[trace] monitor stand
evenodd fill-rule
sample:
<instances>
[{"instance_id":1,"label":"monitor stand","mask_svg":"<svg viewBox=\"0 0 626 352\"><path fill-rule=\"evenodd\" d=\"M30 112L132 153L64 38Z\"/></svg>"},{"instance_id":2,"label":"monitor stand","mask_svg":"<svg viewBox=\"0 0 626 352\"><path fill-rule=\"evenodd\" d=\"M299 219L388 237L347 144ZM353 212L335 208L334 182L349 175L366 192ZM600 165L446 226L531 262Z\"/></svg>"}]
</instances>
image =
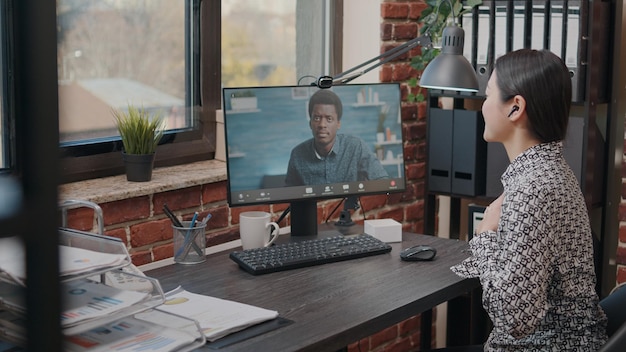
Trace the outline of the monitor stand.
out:
<instances>
[{"instance_id":1,"label":"monitor stand","mask_svg":"<svg viewBox=\"0 0 626 352\"><path fill-rule=\"evenodd\" d=\"M291 237L298 237L305 236L308 237L317 236L318 232L317 215L317 202L314 200L302 200L300 201L293 201L290 206L291 220Z\"/></svg>"},{"instance_id":2,"label":"monitor stand","mask_svg":"<svg viewBox=\"0 0 626 352\"><path fill-rule=\"evenodd\" d=\"M292 202L290 206L290 213L291 217L290 221L291 225L291 235L289 238L279 242L299 241L341 235L350 235L352 226L341 227L322 225L320 230L317 213L318 212L317 203L315 200L301 200Z\"/></svg>"}]
</instances>

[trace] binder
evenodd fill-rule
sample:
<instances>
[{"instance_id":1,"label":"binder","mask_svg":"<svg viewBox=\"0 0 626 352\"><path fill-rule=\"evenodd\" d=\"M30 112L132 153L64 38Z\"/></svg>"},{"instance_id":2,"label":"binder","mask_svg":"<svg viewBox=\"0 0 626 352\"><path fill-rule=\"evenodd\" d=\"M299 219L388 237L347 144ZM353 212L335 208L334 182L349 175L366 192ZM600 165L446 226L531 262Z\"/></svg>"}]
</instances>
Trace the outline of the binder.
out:
<instances>
[{"instance_id":1,"label":"binder","mask_svg":"<svg viewBox=\"0 0 626 352\"><path fill-rule=\"evenodd\" d=\"M476 47L477 51L476 58L476 67L475 65L479 86L478 95L484 95L487 84L492 70L493 62L491 62L493 55L490 55L489 49L491 34L490 36L491 13L492 1L484 0L478 7L478 21L476 30L477 34L477 38Z\"/></svg>"},{"instance_id":2,"label":"binder","mask_svg":"<svg viewBox=\"0 0 626 352\"><path fill-rule=\"evenodd\" d=\"M464 49L464 56L474 65L479 83L479 95L483 95L495 60L505 53L523 48L544 49L550 50L563 59L570 72L572 80L572 102L580 102L584 100L585 68L582 64L582 37L581 28L584 16L581 0L555 0L550 2L535 0L519 0L515 1L497 0L484 0L474 11L463 16L461 22L466 34Z\"/></svg>"}]
</instances>

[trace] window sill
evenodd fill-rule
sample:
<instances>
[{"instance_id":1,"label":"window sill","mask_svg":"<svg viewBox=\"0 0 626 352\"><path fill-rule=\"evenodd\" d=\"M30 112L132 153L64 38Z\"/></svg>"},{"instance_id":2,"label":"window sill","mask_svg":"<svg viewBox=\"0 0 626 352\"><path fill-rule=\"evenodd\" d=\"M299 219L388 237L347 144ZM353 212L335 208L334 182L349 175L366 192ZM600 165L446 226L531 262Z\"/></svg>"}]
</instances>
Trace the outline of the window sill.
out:
<instances>
[{"instance_id":1,"label":"window sill","mask_svg":"<svg viewBox=\"0 0 626 352\"><path fill-rule=\"evenodd\" d=\"M99 204L148 195L205 184L213 183L226 180L226 163L218 160L210 160L174 166L155 168L150 182L130 182L126 180L126 175L121 175L88 180L65 184L59 186L59 198L61 202L65 200L80 200L89 201Z\"/></svg>"}]
</instances>

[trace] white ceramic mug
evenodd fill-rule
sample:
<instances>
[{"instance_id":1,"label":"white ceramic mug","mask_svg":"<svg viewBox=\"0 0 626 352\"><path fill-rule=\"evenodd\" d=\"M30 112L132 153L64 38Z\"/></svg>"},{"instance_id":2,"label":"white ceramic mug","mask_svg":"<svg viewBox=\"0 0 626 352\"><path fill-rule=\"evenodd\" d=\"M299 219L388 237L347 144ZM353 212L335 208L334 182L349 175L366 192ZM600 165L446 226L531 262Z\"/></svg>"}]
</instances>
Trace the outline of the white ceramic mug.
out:
<instances>
[{"instance_id":1,"label":"white ceramic mug","mask_svg":"<svg viewBox=\"0 0 626 352\"><path fill-rule=\"evenodd\" d=\"M272 244L278 237L280 227L276 222L272 222L270 213L259 211L250 211L248 212L242 212L239 217L240 223L240 236L243 249L248 249L266 247ZM267 228L274 228L271 230Z\"/></svg>"}]
</instances>

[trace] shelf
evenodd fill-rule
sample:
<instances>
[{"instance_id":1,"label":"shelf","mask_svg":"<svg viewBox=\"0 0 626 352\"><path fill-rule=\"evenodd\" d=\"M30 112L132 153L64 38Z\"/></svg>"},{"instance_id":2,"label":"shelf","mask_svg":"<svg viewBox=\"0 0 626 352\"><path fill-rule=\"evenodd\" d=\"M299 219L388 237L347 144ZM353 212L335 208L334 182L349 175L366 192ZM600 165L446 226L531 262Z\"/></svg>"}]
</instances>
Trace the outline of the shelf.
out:
<instances>
[{"instance_id":1,"label":"shelf","mask_svg":"<svg viewBox=\"0 0 626 352\"><path fill-rule=\"evenodd\" d=\"M62 332L67 350L84 351L112 346L132 345L133 338L140 336L153 336L154 343L165 341L166 349L155 349L181 352L195 349L205 344L206 338L195 320L154 309L165 303L165 295L158 280L127 268L134 268L124 242L117 238L65 228L60 228L59 235L61 298L65 303L60 317ZM26 337L26 308L24 295L26 275L23 265L13 263L24 263L24 247L17 237L0 239L0 339L19 345L24 345ZM108 334L102 335L102 330L109 330ZM87 345L77 341L90 341ZM83 347L92 344L90 348Z\"/></svg>"},{"instance_id":2,"label":"shelf","mask_svg":"<svg viewBox=\"0 0 626 352\"><path fill-rule=\"evenodd\" d=\"M225 113L228 114L244 114L260 112L262 110L258 109L238 109L234 110L226 110Z\"/></svg>"},{"instance_id":3,"label":"shelf","mask_svg":"<svg viewBox=\"0 0 626 352\"><path fill-rule=\"evenodd\" d=\"M385 105L385 102L366 102L364 103L355 103L351 104L351 106L356 108L367 107L376 107Z\"/></svg>"}]
</instances>

